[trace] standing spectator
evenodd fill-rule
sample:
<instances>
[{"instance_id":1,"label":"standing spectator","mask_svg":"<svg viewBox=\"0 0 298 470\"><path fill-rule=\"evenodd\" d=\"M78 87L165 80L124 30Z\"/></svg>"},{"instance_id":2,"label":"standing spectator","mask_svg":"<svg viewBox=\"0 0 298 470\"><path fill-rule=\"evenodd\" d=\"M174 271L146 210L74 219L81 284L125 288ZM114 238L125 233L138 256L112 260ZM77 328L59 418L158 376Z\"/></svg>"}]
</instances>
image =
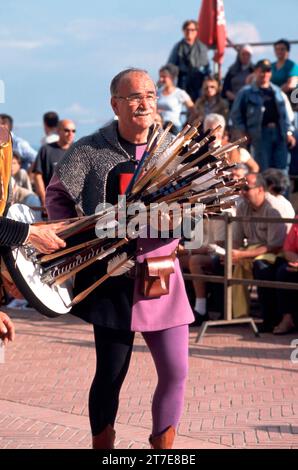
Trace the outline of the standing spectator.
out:
<instances>
[{"instance_id":1,"label":"standing spectator","mask_svg":"<svg viewBox=\"0 0 298 470\"><path fill-rule=\"evenodd\" d=\"M280 39L274 43L274 51L278 61L272 63L272 77L271 81L273 83L281 88L281 90L289 96L292 90L296 88L298 80L298 65L293 61L289 59L290 45L288 41L284 39Z\"/></svg>"},{"instance_id":2,"label":"standing spectator","mask_svg":"<svg viewBox=\"0 0 298 470\"><path fill-rule=\"evenodd\" d=\"M202 87L202 93L201 97L196 100L193 111L191 117L191 121L198 117L202 122L207 115L213 113L222 115L226 120L228 113L229 109L227 101L221 97L220 93L219 84L217 80L211 77L204 78L204 81Z\"/></svg>"},{"instance_id":3,"label":"standing spectator","mask_svg":"<svg viewBox=\"0 0 298 470\"><path fill-rule=\"evenodd\" d=\"M6 127L10 132L12 137L13 145L13 150L16 150L20 154L22 161L22 169L29 170L31 166L34 162L36 158L37 151L33 149L29 143L25 140L17 136L12 132L13 126L13 119L10 115L4 114L0 114L0 124Z\"/></svg>"},{"instance_id":4,"label":"standing spectator","mask_svg":"<svg viewBox=\"0 0 298 470\"><path fill-rule=\"evenodd\" d=\"M202 42L197 39L198 29L198 23L194 20L188 20L183 23L182 29L185 37L175 45L169 57L168 62L178 66L179 70L178 81L177 85L188 93L194 102L198 98L204 78L209 75L209 70L208 49Z\"/></svg>"},{"instance_id":5,"label":"standing spectator","mask_svg":"<svg viewBox=\"0 0 298 470\"><path fill-rule=\"evenodd\" d=\"M58 125L58 129L59 141L51 144L47 144L41 147L38 153L34 169L36 191L40 198L43 207L45 204L45 191L53 175L55 167L62 158L73 142L76 130L74 122L70 120L61 120Z\"/></svg>"},{"instance_id":6,"label":"standing spectator","mask_svg":"<svg viewBox=\"0 0 298 470\"><path fill-rule=\"evenodd\" d=\"M59 117L57 113L53 111L49 111L43 115L43 124L45 135L42 139L41 144L42 142L42 145L53 143L58 141L59 140L59 136L57 132L58 125L59 121Z\"/></svg>"},{"instance_id":7,"label":"standing spectator","mask_svg":"<svg viewBox=\"0 0 298 470\"><path fill-rule=\"evenodd\" d=\"M252 53L252 49L250 45L243 45L240 49L237 55L236 61L231 65L224 79L222 92L222 96L228 100L231 107L238 92L246 83L248 76L254 71L254 67L251 61Z\"/></svg>"},{"instance_id":8,"label":"standing spectator","mask_svg":"<svg viewBox=\"0 0 298 470\"><path fill-rule=\"evenodd\" d=\"M287 145L292 146L296 143L292 133L294 129L289 112L289 103L285 94L275 85L271 83L271 64L269 60L265 59L260 61L256 64L255 71L255 82L242 88L238 93L232 107L231 114L232 123L237 134L246 135L251 143L253 156L263 171L270 167L285 170L287 166L288 150Z\"/></svg>"},{"instance_id":9,"label":"standing spectator","mask_svg":"<svg viewBox=\"0 0 298 470\"><path fill-rule=\"evenodd\" d=\"M159 83L161 87L158 92L158 112L162 118L164 128L170 122L174 123L171 129L172 133L176 134L182 129L182 125L181 113L184 105L190 112L192 110L194 105L189 95L183 90L174 85L178 75L178 67L172 64L168 64L160 68L159 73Z\"/></svg>"}]
</instances>

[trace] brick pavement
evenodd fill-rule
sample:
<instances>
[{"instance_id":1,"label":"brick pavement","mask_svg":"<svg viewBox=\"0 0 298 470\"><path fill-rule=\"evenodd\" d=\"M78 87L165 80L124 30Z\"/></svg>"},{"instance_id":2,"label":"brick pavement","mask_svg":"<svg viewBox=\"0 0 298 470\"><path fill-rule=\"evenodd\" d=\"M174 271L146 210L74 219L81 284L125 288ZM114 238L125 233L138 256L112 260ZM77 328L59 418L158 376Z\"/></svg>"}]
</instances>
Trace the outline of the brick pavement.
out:
<instances>
[{"instance_id":1,"label":"brick pavement","mask_svg":"<svg viewBox=\"0 0 298 470\"><path fill-rule=\"evenodd\" d=\"M200 345L195 343L196 329L191 329L189 354L190 370L186 393L185 409L179 428L175 448L298 448L298 364L290 361L291 348L290 343L298 334L281 337L265 334L255 339L249 327L210 328ZM90 436L87 403L89 386L92 379L95 363L92 331L90 326L71 316L50 320L31 310L10 312L16 324L17 340L5 350L5 364L0 364L0 448L90 448ZM153 363L141 336L137 335L130 369L122 390L117 425L116 448L148 448L147 438L150 432L150 403L156 378Z\"/></svg>"}]
</instances>

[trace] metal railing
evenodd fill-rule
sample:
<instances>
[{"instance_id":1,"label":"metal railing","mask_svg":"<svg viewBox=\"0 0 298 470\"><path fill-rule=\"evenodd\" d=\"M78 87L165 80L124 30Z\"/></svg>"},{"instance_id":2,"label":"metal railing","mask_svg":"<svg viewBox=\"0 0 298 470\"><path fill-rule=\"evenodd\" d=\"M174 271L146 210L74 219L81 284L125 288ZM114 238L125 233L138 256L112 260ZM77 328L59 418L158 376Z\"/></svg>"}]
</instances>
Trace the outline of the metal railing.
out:
<instances>
[{"instance_id":1,"label":"metal railing","mask_svg":"<svg viewBox=\"0 0 298 470\"><path fill-rule=\"evenodd\" d=\"M250 317L240 318L233 319L232 310L232 289L233 285L239 285L249 286L254 285L261 287L276 288L289 289L298 290L298 283L260 280L256 279L242 279L233 277L233 268L232 257L233 239L232 226L233 222L241 222L246 221L250 223L260 222L273 223L285 223L298 224L298 219L281 218L233 216L227 213L221 216L216 216L216 220L224 220L225 224L225 244L226 254L224 260L224 276L197 274L183 274L185 280L198 280L215 283L223 283L224 287L224 320L207 321L202 324L202 329L198 334L196 340L198 342L202 339L208 327L215 326L241 324L250 324L256 336L260 336L254 319Z\"/></svg>"}]
</instances>

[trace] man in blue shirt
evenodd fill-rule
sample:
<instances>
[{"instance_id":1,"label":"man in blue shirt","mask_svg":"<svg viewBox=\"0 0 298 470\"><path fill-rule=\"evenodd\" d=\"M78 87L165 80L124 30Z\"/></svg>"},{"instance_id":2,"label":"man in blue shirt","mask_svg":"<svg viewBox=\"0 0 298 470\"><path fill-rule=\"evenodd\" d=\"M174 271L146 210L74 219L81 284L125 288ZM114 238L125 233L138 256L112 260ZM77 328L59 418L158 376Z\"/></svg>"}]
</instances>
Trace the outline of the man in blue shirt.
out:
<instances>
[{"instance_id":1,"label":"man in blue shirt","mask_svg":"<svg viewBox=\"0 0 298 470\"><path fill-rule=\"evenodd\" d=\"M272 68L269 60L265 59L260 61L256 64L255 71L255 81L250 85L245 86L238 92L231 111L231 117L234 130L239 135L246 135L252 148L252 153L262 172L270 167L286 170L288 157L288 147L295 145L295 140L293 136L294 127L291 121L290 109L290 105L286 96L278 87L271 82Z\"/></svg>"},{"instance_id":2,"label":"man in blue shirt","mask_svg":"<svg viewBox=\"0 0 298 470\"><path fill-rule=\"evenodd\" d=\"M22 168L28 171L32 164L35 160L37 155L37 151L33 149L29 143L25 140L17 136L12 132L13 126L13 118L6 114L0 114L0 124L4 126L8 129L11 134L13 143L13 150L15 150L21 155L22 161Z\"/></svg>"}]
</instances>

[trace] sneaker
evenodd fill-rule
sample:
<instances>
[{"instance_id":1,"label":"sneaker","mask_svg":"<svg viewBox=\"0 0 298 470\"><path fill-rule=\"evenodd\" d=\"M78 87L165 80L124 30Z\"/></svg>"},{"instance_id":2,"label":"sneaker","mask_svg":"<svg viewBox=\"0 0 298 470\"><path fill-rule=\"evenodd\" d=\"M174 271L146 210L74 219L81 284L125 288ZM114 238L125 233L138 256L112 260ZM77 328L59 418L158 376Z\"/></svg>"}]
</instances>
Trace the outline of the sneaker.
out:
<instances>
[{"instance_id":1,"label":"sneaker","mask_svg":"<svg viewBox=\"0 0 298 470\"><path fill-rule=\"evenodd\" d=\"M13 300L8 303L10 304L7 304L7 307L13 309L26 309L28 305L28 304L27 300L23 299L13 299Z\"/></svg>"}]
</instances>

